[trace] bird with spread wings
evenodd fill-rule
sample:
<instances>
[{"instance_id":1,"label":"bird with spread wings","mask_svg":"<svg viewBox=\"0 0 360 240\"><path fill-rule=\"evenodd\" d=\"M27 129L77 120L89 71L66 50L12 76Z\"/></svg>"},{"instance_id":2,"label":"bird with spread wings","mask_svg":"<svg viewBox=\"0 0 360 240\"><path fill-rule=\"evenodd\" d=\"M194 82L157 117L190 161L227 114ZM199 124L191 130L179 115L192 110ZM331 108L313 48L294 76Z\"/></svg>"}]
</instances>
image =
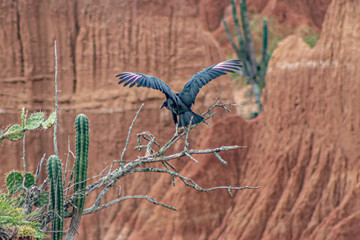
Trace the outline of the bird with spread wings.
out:
<instances>
[{"instance_id":1,"label":"bird with spread wings","mask_svg":"<svg viewBox=\"0 0 360 240\"><path fill-rule=\"evenodd\" d=\"M116 75L120 80L118 84L124 83L124 87L129 85L130 88L134 86L152 88L160 91L164 93L167 99L163 103L160 108L165 107L171 111L174 122L177 127L187 127L189 124L192 117L192 124L196 124L201 123L204 119L203 117L195 113L191 110L191 106L195 103L196 96L201 88L212 80L229 72L236 72L241 71L241 60L228 60L209 67L193 75L188 81L180 93L174 93L166 83L155 77L139 73L129 72L124 72Z\"/></svg>"}]
</instances>

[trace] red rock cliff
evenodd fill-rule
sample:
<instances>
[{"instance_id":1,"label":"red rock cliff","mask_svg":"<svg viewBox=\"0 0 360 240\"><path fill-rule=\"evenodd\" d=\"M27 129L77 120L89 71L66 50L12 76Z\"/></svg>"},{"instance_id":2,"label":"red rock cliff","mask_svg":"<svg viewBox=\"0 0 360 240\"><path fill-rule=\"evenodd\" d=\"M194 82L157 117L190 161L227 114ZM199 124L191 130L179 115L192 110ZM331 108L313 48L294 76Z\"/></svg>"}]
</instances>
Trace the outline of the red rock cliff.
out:
<instances>
[{"instance_id":1,"label":"red rock cliff","mask_svg":"<svg viewBox=\"0 0 360 240\"><path fill-rule=\"evenodd\" d=\"M223 157L230 160L228 168L221 167L216 159L209 157L201 157L199 166L189 162L181 172L200 181L203 185L224 184L251 185L261 186L260 190L237 192L234 198L228 197L226 191L207 194L194 192L182 186L164 191L165 177L153 187L150 195L165 195L160 200L178 207L180 213L172 213L160 208L152 208L146 203L142 203L130 217L121 210L105 236L109 239L119 236L136 240L148 235L153 239L338 239L358 239L360 226L359 222L359 161L360 115L357 110L359 100L360 54L360 6L359 1L334 0L330 6L325 19L320 40L312 50L298 36L291 36L283 41L273 55L269 67L264 98L264 111L257 120L247 122L236 116L226 117L220 120L211 128L201 146L205 148L224 143L248 145L247 151L228 153Z\"/></svg>"},{"instance_id":2,"label":"red rock cliff","mask_svg":"<svg viewBox=\"0 0 360 240\"><path fill-rule=\"evenodd\" d=\"M260 190L237 192L232 198L225 192L197 193L179 184L172 189L169 177L156 177L149 175L124 179L119 183L127 194L148 194L163 202L176 206L180 210L175 213L142 201L129 201L92 216L84 216L80 231L80 239L312 239L357 239L359 226L359 138L360 114L356 111L359 100L360 57L360 0L334 0L328 10L319 42L312 50L299 38L292 36L283 41L271 58L264 97L264 111L257 120L247 121L234 115L220 119L210 128L203 126L201 143L192 136L194 146L205 148L225 144L239 144L248 146L247 150L231 152L222 155L230 164L226 168L213 157L199 156L200 164L180 162L183 174L197 180L204 186L231 184L261 186ZM215 14L220 18L215 6L217 1L159 1L126 1L98 4L82 1L67 2L27 1L1 1L0 28L0 123L4 126L19 120L19 111L23 105L32 110L50 110L53 105L53 79L54 71L53 40L57 39L59 56L60 114L60 148L62 159L66 158L67 136L74 137L73 122L77 113L84 112L89 116L91 126L90 161L90 176L99 172L112 160L120 156L129 125L139 104L146 100L146 105L138 120L141 124L135 125L134 132L149 130L159 137L162 144L173 131L171 116L158 110L163 97L152 91L138 89L130 91L117 87L113 76L120 71L139 71L157 76L169 82L178 91L187 77L207 66L224 59L216 41L204 27L211 30L217 28L207 15ZM30 170L34 170L43 153L52 154L51 132L29 133L27 140L27 162ZM21 169L22 144L5 141L0 148L1 175L11 169ZM203 110L218 96L219 88L223 89L221 96L225 99L231 99L229 80L225 77L202 90L196 108ZM269 9L269 5L257 1L261 9ZM128 158L135 157L136 153L128 152Z\"/></svg>"}]
</instances>

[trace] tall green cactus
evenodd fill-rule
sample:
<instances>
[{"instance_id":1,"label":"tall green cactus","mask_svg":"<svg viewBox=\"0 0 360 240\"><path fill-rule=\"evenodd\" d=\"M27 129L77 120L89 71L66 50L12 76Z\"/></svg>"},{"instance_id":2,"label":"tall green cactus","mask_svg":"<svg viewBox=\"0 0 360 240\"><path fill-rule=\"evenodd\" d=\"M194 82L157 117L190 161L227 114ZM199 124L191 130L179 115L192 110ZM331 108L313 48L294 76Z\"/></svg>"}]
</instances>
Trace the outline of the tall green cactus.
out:
<instances>
[{"instance_id":1,"label":"tall green cactus","mask_svg":"<svg viewBox=\"0 0 360 240\"><path fill-rule=\"evenodd\" d=\"M87 180L88 155L89 143L89 121L85 114L80 114L75 118L76 138L76 156L74 168L75 177L74 178L74 192L75 196L73 204L73 216L71 222L70 228L65 239L73 239L77 234L77 229L79 228L82 214L85 202L85 192Z\"/></svg>"},{"instance_id":2,"label":"tall green cactus","mask_svg":"<svg viewBox=\"0 0 360 240\"><path fill-rule=\"evenodd\" d=\"M87 179L88 156L89 142L89 121L85 114L79 114L75 120L76 136L76 155L74 171L75 172L74 185L74 193L79 193L82 195L75 199L74 204L81 215L84 206L85 200L85 196L83 193L86 187Z\"/></svg>"},{"instance_id":3,"label":"tall green cactus","mask_svg":"<svg viewBox=\"0 0 360 240\"><path fill-rule=\"evenodd\" d=\"M224 27L229 41L238 58L242 60L244 65L244 72L238 73L247 79L248 83L252 85L254 94L256 99L256 103L258 104L259 112L261 111L261 95L262 89L265 85L265 77L268 63L270 59L270 56L267 51L268 33L267 22L264 18L263 23L263 34L262 55L260 60L258 63L256 60L255 52L247 10L246 4L246 0L242 0L239 2L240 8L240 12L242 24L242 31L240 26L236 6L234 0L231 0L232 6L232 14L235 27L236 33L238 40L238 46L235 42L231 34L228 26L225 20L223 19Z\"/></svg>"},{"instance_id":4,"label":"tall green cactus","mask_svg":"<svg viewBox=\"0 0 360 240\"><path fill-rule=\"evenodd\" d=\"M51 188L50 193L50 207L49 209L52 215L52 239L55 240L62 239L63 235L64 208L63 190L62 173L62 165L60 159L55 155L51 155L47 162L47 170Z\"/></svg>"}]
</instances>

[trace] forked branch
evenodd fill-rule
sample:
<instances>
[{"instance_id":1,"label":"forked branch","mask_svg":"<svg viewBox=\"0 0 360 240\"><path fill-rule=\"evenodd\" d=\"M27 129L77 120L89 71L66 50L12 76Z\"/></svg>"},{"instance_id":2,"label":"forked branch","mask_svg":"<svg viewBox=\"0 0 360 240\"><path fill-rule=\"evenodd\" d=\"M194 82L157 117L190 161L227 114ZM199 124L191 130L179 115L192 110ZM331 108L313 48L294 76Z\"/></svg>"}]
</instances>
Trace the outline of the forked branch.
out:
<instances>
[{"instance_id":1,"label":"forked branch","mask_svg":"<svg viewBox=\"0 0 360 240\"><path fill-rule=\"evenodd\" d=\"M89 208L84 210L82 214L90 214L111 206L119 202L130 199L144 199L157 205L168 208L172 210L177 210L173 207L160 202L146 195L120 196L117 198L107 203L102 203L103 198L111 188L115 186L116 182L121 178L134 173L164 173L170 175L175 185L174 179L178 178L187 186L199 191L207 192L215 190L223 189L227 190L230 195L232 195L232 191L248 189L256 189L259 187L244 186L240 187L236 186L217 186L209 188L204 188L200 186L192 179L184 176L179 173L170 162L184 156L196 163L200 162L193 155L202 154L214 154L221 163L227 166L227 162L220 156L219 152L246 148L243 146L222 146L210 149L197 150L189 148L189 132L198 125L189 125L186 129L179 133L178 132L166 143L162 146L157 142L155 136L149 132L144 132L137 134L137 139L138 145L134 149L140 151L145 148L144 156L140 156L132 160L124 160L125 153L128 147L132 129L143 106L143 104L136 114L130 126L124 149L119 160L115 160L108 166L109 170L107 174L103 174L106 168L98 175L99 179L94 183L88 186L83 194L88 195L94 191L101 189L93 205ZM214 115L213 110L217 107L230 111L227 106L237 106L233 104L221 104L217 102L201 115L207 120ZM167 155L165 154L168 149L180 140L185 135L184 146L183 151ZM163 168L143 167L155 163L162 163ZM76 194L69 198L65 207L70 207ZM112 169L117 162L119 165L116 169ZM156 145L158 150L152 148ZM65 217L71 217L70 213Z\"/></svg>"}]
</instances>

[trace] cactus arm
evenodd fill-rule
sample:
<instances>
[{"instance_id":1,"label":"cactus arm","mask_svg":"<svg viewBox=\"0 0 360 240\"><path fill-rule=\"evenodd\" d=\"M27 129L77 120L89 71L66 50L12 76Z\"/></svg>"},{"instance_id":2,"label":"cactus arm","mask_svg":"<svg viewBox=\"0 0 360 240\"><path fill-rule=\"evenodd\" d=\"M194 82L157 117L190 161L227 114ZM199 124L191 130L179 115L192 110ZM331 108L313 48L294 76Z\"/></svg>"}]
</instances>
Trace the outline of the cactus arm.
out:
<instances>
[{"instance_id":1,"label":"cactus arm","mask_svg":"<svg viewBox=\"0 0 360 240\"><path fill-rule=\"evenodd\" d=\"M244 64L245 73L245 77L250 75L249 72L249 67L247 61L247 57L246 48L244 40L243 33L241 32L241 28L240 26L236 8L235 1L233 0L231 0L232 8L232 15L235 27L236 32L238 39L238 44L239 46L236 51L238 59L241 59Z\"/></svg>"},{"instance_id":2,"label":"cactus arm","mask_svg":"<svg viewBox=\"0 0 360 240\"><path fill-rule=\"evenodd\" d=\"M250 78L248 77L253 75L251 69L251 63L249 63L249 54L247 51L246 43L245 43L242 31L240 26L236 8L235 1L231 0L232 8L232 15L238 40L238 43L239 47L235 49L233 45L233 48L236 52L238 59L241 59L243 63L244 67L244 76L248 79Z\"/></svg>"},{"instance_id":3,"label":"cactus arm","mask_svg":"<svg viewBox=\"0 0 360 240\"><path fill-rule=\"evenodd\" d=\"M240 27L239 21L237 13L235 2L234 0L231 0L232 8L232 15L234 23L237 36L242 38L241 28Z\"/></svg>"},{"instance_id":4,"label":"cactus arm","mask_svg":"<svg viewBox=\"0 0 360 240\"><path fill-rule=\"evenodd\" d=\"M244 77L248 79L249 81L251 78L253 77L250 77L254 75L252 71L251 62L249 61L248 52L245 46L245 43L243 37L239 38L240 54L240 56L242 60L244 67L245 73Z\"/></svg>"},{"instance_id":5,"label":"cactus arm","mask_svg":"<svg viewBox=\"0 0 360 240\"><path fill-rule=\"evenodd\" d=\"M87 117L83 114L79 114L76 118L75 122L76 134L76 156L74 170L75 174L74 181L74 192L75 196L74 199L74 203L73 216L71 221L70 228L65 238L67 240L74 239L78 232L77 231L80 225L81 217L85 202L85 193L87 178L88 157L89 141L89 122Z\"/></svg>"},{"instance_id":6,"label":"cactus arm","mask_svg":"<svg viewBox=\"0 0 360 240\"><path fill-rule=\"evenodd\" d=\"M246 4L246 0L242 0L240 3L240 10L242 23L244 36L245 49L247 49L247 57L251 65L252 75L255 75L257 71L256 68L255 53L253 41L251 31Z\"/></svg>"},{"instance_id":7,"label":"cactus arm","mask_svg":"<svg viewBox=\"0 0 360 240\"><path fill-rule=\"evenodd\" d=\"M50 207L49 209L52 214L52 239L57 240L62 239L63 235L64 208L63 192L62 177L62 165L60 159L56 155L52 155L48 160L47 165L47 169L48 175L50 182Z\"/></svg>"},{"instance_id":8,"label":"cactus arm","mask_svg":"<svg viewBox=\"0 0 360 240\"><path fill-rule=\"evenodd\" d=\"M268 32L267 21L265 18L263 21L263 37L262 54L260 66L261 68L261 73L262 81L265 82L265 76L269 59L269 54L267 53L268 45Z\"/></svg>"},{"instance_id":9,"label":"cactus arm","mask_svg":"<svg viewBox=\"0 0 360 240\"><path fill-rule=\"evenodd\" d=\"M74 184L75 182L74 190L75 192L82 191L86 188L87 171L88 163L89 136L89 122L87 117L83 114L79 114L75 120L76 134L76 150L75 171L75 175ZM76 198L75 203L76 206L81 213L83 209L85 201L85 195L80 197Z\"/></svg>"},{"instance_id":10,"label":"cactus arm","mask_svg":"<svg viewBox=\"0 0 360 240\"><path fill-rule=\"evenodd\" d=\"M267 21L265 18L263 21L263 37L262 54L262 60L260 61L266 65L268 61L268 56L267 52L268 46L268 32Z\"/></svg>"},{"instance_id":11,"label":"cactus arm","mask_svg":"<svg viewBox=\"0 0 360 240\"><path fill-rule=\"evenodd\" d=\"M222 21L224 25L224 28L226 32L227 37L230 43L238 58L240 59L240 57L241 57L239 48L237 47L233 39L227 24L225 20L223 19Z\"/></svg>"}]
</instances>

